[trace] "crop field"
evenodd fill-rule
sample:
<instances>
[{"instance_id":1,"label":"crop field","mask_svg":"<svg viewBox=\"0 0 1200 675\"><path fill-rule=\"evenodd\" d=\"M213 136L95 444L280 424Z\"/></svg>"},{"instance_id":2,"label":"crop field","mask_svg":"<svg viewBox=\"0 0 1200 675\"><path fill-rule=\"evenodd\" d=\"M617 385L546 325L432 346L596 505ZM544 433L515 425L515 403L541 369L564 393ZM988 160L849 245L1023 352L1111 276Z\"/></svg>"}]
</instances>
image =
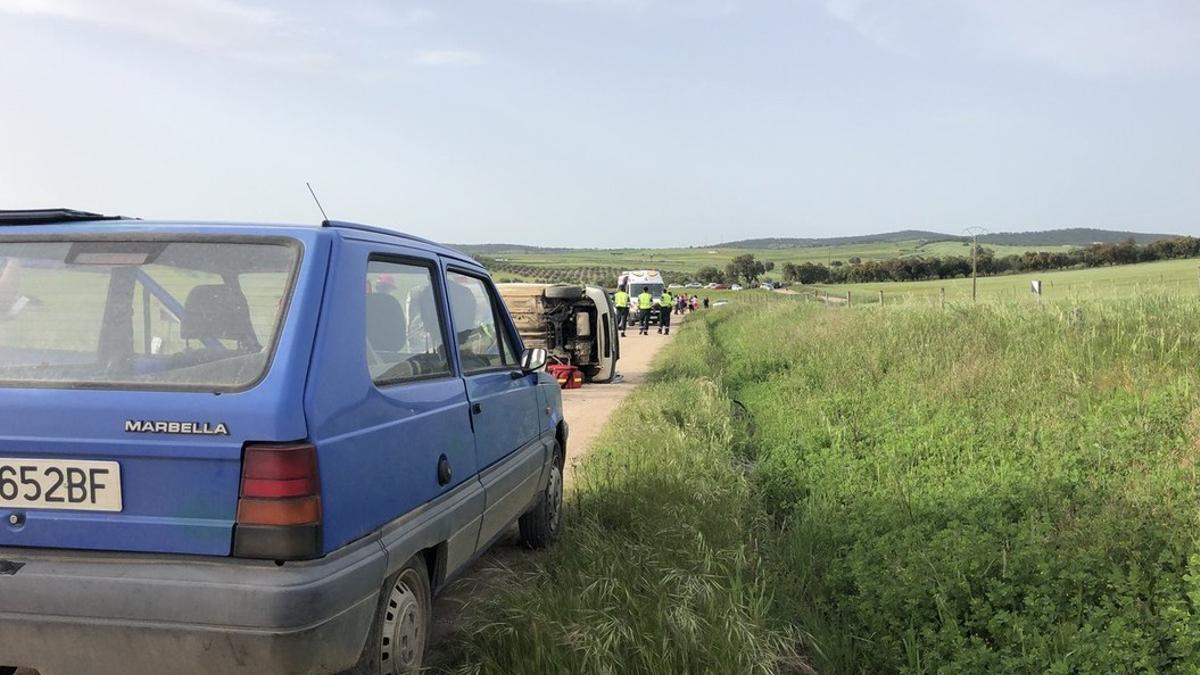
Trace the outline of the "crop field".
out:
<instances>
[{"instance_id":1,"label":"crop field","mask_svg":"<svg viewBox=\"0 0 1200 675\"><path fill-rule=\"evenodd\" d=\"M723 267L737 255L749 253L761 260L774 262L778 266L788 263L846 261L852 257L866 259L886 259L917 255L921 256L970 255L970 246L963 242L953 241L928 242L921 240L899 242L832 246L749 249L695 247L691 248L637 249L585 249L530 251L493 251L481 255L500 266L493 266L495 274L521 280L543 278L545 270L568 274L584 268L594 268L615 275L623 270L651 268L690 274L705 266ZM1070 246L1021 246L987 245L998 256L1022 253L1029 250L1066 251Z\"/></svg>"},{"instance_id":2,"label":"crop field","mask_svg":"<svg viewBox=\"0 0 1200 675\"><path fill-rule=\"evenodd\" d=\"M798 296L743 291L729 305L694 315L658 362L652 382L638 389L579 470L561 543L512 574L523 578L476 604L458 672L733 673L1195 673L1200 661L1200 557L1198 542L1200 437L1200 308L1194 293L1148 291L1109 299L1104 288L1066 301L1013 302L997 294L979 305L921 303L827 308Z\"/></svg>"}]
</instances>

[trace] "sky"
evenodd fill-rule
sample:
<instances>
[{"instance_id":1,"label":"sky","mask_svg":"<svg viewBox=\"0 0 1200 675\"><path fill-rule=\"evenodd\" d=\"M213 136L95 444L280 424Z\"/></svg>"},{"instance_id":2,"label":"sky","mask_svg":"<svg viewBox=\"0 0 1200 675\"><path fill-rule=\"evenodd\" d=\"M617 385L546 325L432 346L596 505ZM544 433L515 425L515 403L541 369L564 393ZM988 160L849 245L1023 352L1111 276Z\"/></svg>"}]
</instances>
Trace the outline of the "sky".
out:
<instances>
[{"instance_id":1,"label":"sky","mask_svg":"<svg viewBox=\"0 0 1200 675\"><path fill-rule=\"evenodd\" d=\"M1087 227L1200 235L1200 2L1193 0L351 0L0 0L0 208L66 207L151 218L316 223L322 219L304 184L311 182L331 218L372 223L451 243L510 243L594 247L699 245L751 237L822 237L922 228L955 234L975 225L995 232Z\"/></svg>"}]
</instances>

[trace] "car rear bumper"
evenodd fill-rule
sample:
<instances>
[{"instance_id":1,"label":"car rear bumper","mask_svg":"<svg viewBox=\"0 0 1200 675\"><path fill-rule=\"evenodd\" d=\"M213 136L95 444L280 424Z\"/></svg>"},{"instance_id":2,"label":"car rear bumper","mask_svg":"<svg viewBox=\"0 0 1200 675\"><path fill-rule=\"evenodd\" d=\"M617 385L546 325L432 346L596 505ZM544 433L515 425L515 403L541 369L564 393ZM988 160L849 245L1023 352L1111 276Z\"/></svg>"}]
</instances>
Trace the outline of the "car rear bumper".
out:
<instances>
[{"instance_id":1,"label":"car rear bumper","mask_svg":"<svg viewBox=\"0 0 1200 675\"><path fill-rule=\"evenodd\" d=\"M350 667L358 658L371 623L388 560L378 539L369 539L317 561L278 566L271 562L191 557L93 553L0 548L0 571L12 572L0 575L0 665L36 667L43 675L175 673L332 673Z\"/></svg>"}]
</instances>

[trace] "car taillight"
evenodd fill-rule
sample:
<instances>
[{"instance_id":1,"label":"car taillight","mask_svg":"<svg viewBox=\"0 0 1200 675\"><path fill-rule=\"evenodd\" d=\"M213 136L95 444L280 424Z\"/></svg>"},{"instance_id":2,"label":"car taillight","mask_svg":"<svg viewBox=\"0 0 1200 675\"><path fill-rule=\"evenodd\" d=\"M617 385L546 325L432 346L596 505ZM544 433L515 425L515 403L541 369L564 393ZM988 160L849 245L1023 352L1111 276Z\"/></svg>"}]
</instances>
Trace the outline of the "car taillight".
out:
<instances>
[{"instance_id":1,"label":"car taillight","mask_svg":"<svg viewBox=\"0 0 1200 675\"><path fill-rule=\"evenodd\" d=\"M246 444L243 458L241 482L234 539L233 554L239 557L285 560L309 559L320 556L321 506L315 447L308 443L264 444Z\"/></svg>"}]
</instances>

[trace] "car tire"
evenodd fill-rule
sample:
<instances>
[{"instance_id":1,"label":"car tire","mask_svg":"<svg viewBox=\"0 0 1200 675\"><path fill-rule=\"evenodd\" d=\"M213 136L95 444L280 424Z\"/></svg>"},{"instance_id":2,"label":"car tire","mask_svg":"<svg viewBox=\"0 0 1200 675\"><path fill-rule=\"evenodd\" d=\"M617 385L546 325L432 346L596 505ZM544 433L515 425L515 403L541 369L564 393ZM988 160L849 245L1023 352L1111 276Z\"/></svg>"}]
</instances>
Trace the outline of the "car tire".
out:
<instances>
[{"instance_id":1,"label":"car tire","mask_svg":"<svg viewBox=\"0 0 1200 675\"><path fill-rule=\"evenodd\" d=\"M563 512L564 458L561 446L555 440L549 478L546 487L539 496L534 508L519 518L519 529L522 542L531 549L540 549L549 546L556 538L561 528Z\"/></svg>"},{"instance_id":2,"label":"car tire","mask_svg":"<svg viewBox=\"0 0 1200 675\"><path fill-rule=\"evenodd\" d=\"M550 299L573 300L577 300L583 297L585 293L585 289L579 286L561 284L546 287L544 291L545 297Z\"/></svg>"},{"instance_id":3,"label":"car tire","mask_svg":"<svg viewBox=\"0 0 1200 675\"><path fill-rule=\"evenodd\" d=\"M422 555L416 555L399 571L389 577L383 586L376 614L358 663L353 670L347 671L342 675L406 675L422 672L427 651L432 611L432 590L427 566Z\"/></svg>"}]
</instances>

